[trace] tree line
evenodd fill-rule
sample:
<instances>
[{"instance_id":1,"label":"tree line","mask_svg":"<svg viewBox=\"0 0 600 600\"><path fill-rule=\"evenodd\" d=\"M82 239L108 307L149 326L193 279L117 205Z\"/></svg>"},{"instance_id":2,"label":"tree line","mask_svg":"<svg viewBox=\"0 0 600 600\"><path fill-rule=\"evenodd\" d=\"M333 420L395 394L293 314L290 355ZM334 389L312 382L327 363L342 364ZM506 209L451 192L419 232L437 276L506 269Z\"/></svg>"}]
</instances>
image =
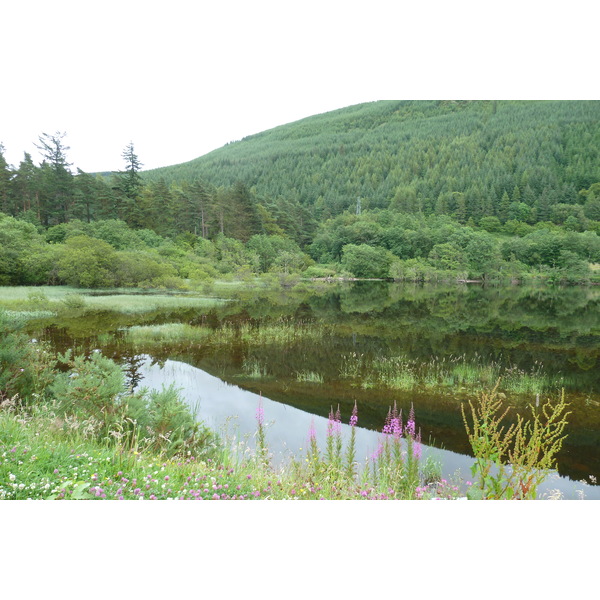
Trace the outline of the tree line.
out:
<instances>
[{"instance_id":1,"label":"tree line","mask_svg":"<svg viewBox=\"0 0 600 600\"><path fill-rule=\"evenodd\" d=\"M7 164L0 144L0 284L69 284L84 287L129 286L183 287L186 281L205 282L222 276L302 273L310 277L340 275L418 281L469 279L488 280L545 280L569 283L597 281L600 258L600 175L594 143L597 123L589 123L599 103L404 103L384 102L342 109L272 130L214 152L224 173L236 173L240 179L219 185L214 173L206 179L182 170L190 164L146 173L132 143L122 151L123 170L112 173L87 174L69 163L65 134L41 134L37 145L43 159L37 166L27 152L17 168ZM377 199L375 195L355 196L336 187L345 177L339 157L347 157L363 183L384 170L388 177L401 157L403 173L412 172L410 184L397 186L390 195ZM263 170L278 187L261 186L249 170L270 157L272 168ZM331 202L306 192L309 180L315 183L325 178L331 185ZM495 168L504 185L494 187L494 196L485 193L487 177ZM385 152L394 136L406 142L393 161ZM435 202L423 195L438 176L439 193ZM290 186L300 169L309 169L296 188ZM559 130L547 120L562 115ZM305 161L307 151L315 162L313 170ZM254 148L255 162L247 160L248 148ZM331 138L341 142L332 155ZM515 134L520 126L533 137ZM450 143L452 159L446 154L445 143ZM485 146L485 160L475 155ZM450 133L463 136L449 142ZM365 135L373 129L380 138ZM443 188L451 180L452 193ZM355 135L357 146L348 143Z\"/></svg>"}]
</instances>

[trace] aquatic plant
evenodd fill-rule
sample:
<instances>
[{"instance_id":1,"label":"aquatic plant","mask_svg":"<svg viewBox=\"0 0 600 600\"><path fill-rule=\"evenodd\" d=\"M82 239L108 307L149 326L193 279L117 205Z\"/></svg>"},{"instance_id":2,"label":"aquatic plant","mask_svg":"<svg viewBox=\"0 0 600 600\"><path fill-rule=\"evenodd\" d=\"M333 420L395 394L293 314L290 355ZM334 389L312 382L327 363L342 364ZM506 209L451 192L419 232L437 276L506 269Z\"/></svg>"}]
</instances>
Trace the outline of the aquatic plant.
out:
<instances>
[{"instance_id":1,"label":"aquatic plant","mask_svg":"<svg viewBox=\"0 0 600 600\"><path fill-rule=\"evenodd\" d=\"M515 365L504 366L501 360L492 361L476 354L470 359L465 355L442 357L433 356L427 361L419 361L403 355L367 357L363 354L352 353L342 356L339 374L341 378L357 380L357 384L365 390L380 386L406 391L417 389L425 389L440 390L446 388L460 388L463 393L476 394L491 387L500 379L499 389L515 394L531 396L559 388L564 382L564 378L559 374L551 376L545 373L542 363L536 362L529 371L519 368Z\"/></svg>"},{"instance_id":2,"label":"aquatic plant","mask_svg":"<svg viewBox=\"0 0 600 600\"><path fill-rule=\"evenodd\" d=\"M267 367L254 357L246 357L243 362L242 367L245 377L253 379L260 379L264 378L268 376Z\"/></svg>"},{"instance_id":3,"label":"aquatic plant","mask_svg":"<svg viewBox=\"0 0 600 600\"><path fill-rule=\"evenodd\" d=\"M323 376L317 372L311 371L298 371L296 377L298 382L310 383L323 384L324 380Z\"/></svg>"}]
</instances>

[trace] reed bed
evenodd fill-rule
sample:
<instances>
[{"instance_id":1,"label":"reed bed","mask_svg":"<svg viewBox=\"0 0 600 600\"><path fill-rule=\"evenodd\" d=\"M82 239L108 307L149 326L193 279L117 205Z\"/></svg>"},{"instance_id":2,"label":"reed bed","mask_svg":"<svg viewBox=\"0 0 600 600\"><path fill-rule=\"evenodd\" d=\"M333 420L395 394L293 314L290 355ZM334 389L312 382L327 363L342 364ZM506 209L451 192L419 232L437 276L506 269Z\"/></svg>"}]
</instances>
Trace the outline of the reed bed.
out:
<instances>
[{"instance_id":1,"label":"reed bed","mask_svg":"<svg viewBox=\"0 0 600 600\"><path fill-rule=\"evenodd\" d=\"M476 355L471 359L464 355L445 357L433 357L427 362L409 358L403 355L384 357L370 357L363 354L353 353L341 357L340 378L356 380L356 384L366 389L379 386L406 391L421 389L439 390L444 388L461 389L475 393L494 386L500 380L499 389L519 395L543 394L553 389L557 389L564 385L564 379L559 375L550 375L544 372L543 364L536 362L528 372L514 365L505 366L501 361L487 361L483 357Z\"/></svg>"},{"instance_id":2,"label":"reed bed","mask_svg":"<svg viewBox=\"0 0 600 600\"><path fill-rule=\"evenodd\" d=\"M178 322L158 325L131 326L125 332L125 340L136 346L161 345L172 343L188 342L192 343L205 342L211 337L212 331L209 327L194 326Z\"/></svg>"}]
</instances>

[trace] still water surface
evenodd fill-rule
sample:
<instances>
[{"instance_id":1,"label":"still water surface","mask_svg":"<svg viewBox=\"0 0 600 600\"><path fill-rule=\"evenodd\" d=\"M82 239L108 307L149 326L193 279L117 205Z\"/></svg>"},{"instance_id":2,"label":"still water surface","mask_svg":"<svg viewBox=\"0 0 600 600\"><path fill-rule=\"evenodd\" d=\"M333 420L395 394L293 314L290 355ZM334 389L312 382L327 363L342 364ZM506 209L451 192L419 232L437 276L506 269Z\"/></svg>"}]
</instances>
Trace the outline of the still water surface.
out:
<instances>
[{"instance_id":1,"label":"still water surface","mask_svg":"<svg viewBox=\"0 0 600 600\"><path fill-rule=\"evenodd\" d=\"M459 405L481 389L490 389L501 376L500 392L512 411L525 412L527 405L558 397L563 388L570 407L568 438L558 459L563 482L600 477L600 288L484 288L477 286L420 286L364 282L299 292L246 291L220 307L164 311L128 316L97 312L84 318L38 323L36 334L51 341L60 351L73 346L85 352L97 348L125 364L131 384L156 387L174 380L191 403L199 400L200 418L217 427L234 418L241 435L253 433L258 394L264 397L266 421L274 421L269 432L273 454L296 452L305 446L311 419L323 439L330 408L340 406L343 421L347 423L355 401L358 405L363 456L374 452L387 410L395 402L405 417L413 405L423 441L443 457L444 471L448 475L459 469L467 480L472 461ZM586 497L595 497L599 486L585 486Z\"/></svg>"}]
</instances>

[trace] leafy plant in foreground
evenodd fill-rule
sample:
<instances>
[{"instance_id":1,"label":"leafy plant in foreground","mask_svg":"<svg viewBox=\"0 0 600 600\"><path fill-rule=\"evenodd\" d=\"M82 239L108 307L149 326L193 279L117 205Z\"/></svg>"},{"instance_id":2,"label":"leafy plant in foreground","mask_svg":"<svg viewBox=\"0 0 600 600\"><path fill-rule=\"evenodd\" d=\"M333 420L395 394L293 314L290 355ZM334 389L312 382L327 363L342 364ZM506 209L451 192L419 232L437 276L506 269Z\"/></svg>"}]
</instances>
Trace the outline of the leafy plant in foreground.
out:
<instances>
[{"instance_id":1,"label":"leafy plant in foreground","mask_svg":"<svg viewBox=\"0 0 600 600\"><path fill-rule=\"evenodd\" d=\"M531 406L532 418L526 421L521 415L517 415L517 421L509 426L502 425L509 408L502 410L502 401L497 397L497 384L490 394L482 392L476 404L468 400L472 423L469 427L465 406L461 406L464 423L476 461L472 468L473 476L478 478L478 484L472 486L469 496L478 499L535 499L537 487L556 466L555 458L565 438L564 431L569 413L562 393L560 401L553 405L549 401L540 408Z\"/></svg>"}]
</instances>

